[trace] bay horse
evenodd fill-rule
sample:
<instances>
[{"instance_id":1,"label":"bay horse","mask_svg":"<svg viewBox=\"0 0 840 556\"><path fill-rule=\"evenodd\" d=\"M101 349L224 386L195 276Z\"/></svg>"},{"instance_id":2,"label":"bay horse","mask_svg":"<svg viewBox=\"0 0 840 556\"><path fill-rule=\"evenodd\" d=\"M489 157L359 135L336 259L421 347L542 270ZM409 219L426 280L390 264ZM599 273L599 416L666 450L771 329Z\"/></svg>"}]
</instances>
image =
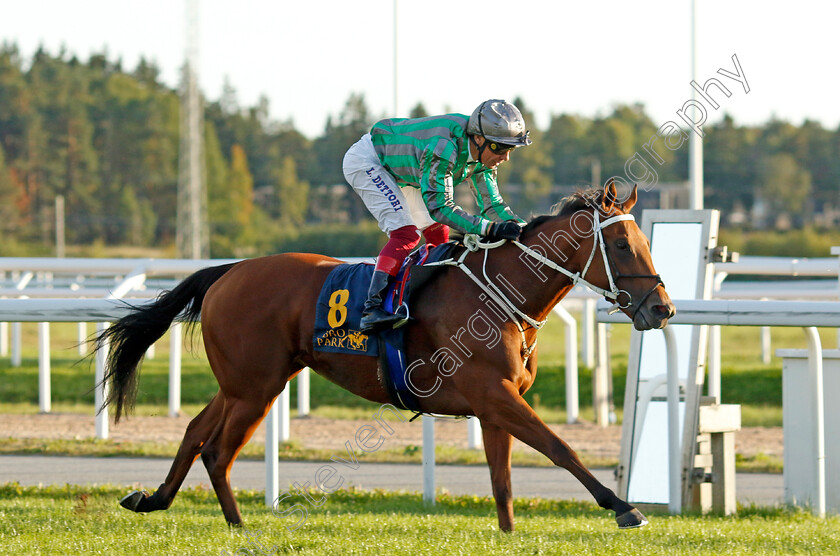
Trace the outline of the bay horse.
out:
<instances>
[{"instance_id":1,"label":"bay horse","mask_svg":"<svg viewBox=\"0 0 840 556\"><path fill-rule=\"evenodd\" d=\"M478 241L461 258L461 267L440 269L418 293L411 312L413 319L406 329L406 361L434 361L435 351L457 339L463 358L456 372L441 373L434 365L412 366L410 381L424 395L419 398L422 412L479 418L501 531L514 529L511 478L512 437L516 437L577 477L603 509L613 510L620 528L645 526L647 518L590 474L571 447L553 433L522 397L534 382L537 370L536 334L554 306L579 282L612 299L640 330L662 328L676 311L651 261L649 243L629 214L637 198L636 187L620 203L613 182L604 187L568 197L556 215L537 217L524 227L519 242L502 241L490 251ZM305 367L358 396L380 404L392 402L380 378L376 357L313 351L313 337L316 300L326 277L342 261L321 255L292 253L262 257L200 270L150 304L137 307L95 338L97 350L109 345L105 380L111 383L106 405L115 405L115 422L132 410L136 396L139 365L148 347L163 335L178 315L195 324L199 321L207 357L220 388L206 407L190 422L166 480L152 495L134 490L120 504L138 513L168 509L194 461L200 454L228 524L237 526L243 521L229 481L231 465L288 382ZM486 335L463 333L469 317L480 309L488 321L491 314L501 315L491 343ZM493 312L483 292L496 292L489 297L507 306Z\"/></svg>"}]
</instances>

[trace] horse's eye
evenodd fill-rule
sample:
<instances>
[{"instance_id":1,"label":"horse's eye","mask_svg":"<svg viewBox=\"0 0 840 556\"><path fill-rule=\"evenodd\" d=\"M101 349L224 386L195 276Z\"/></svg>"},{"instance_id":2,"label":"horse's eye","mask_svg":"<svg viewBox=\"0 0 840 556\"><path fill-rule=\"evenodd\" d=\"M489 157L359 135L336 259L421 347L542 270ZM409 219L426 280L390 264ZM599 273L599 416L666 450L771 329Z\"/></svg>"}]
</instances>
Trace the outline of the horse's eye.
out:
<instances>
[{"instance_id":1,"label":"horse's eye","mask_svg":"<svg viewBox=\"0 0 840 556\"><path fill-rule=\"evenodd\" d=\"M627 250L629 247L629 245L627 241L623 239L619 239L621 240L616 241L616 247L619 249L623 250Z\"/></svg>"}]
</instances>

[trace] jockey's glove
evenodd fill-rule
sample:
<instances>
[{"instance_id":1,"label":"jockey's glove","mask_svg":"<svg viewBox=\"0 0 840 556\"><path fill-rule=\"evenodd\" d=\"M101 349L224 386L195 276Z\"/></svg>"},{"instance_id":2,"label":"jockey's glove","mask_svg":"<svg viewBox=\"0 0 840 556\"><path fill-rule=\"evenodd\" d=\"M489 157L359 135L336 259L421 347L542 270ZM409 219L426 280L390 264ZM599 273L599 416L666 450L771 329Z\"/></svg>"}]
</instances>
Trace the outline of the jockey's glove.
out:
<instances>
[{"instance_id":1,"label":"jockey's glove","mask_svg":"<svg viewBox=\"0 0 840 556\"><path fill-rule=\"evenodd\" d=\"M497 222L492 223L487 233L486 237L493 241L498 241L503 239L510 240L517 240L521 233L521 227L516 221L506 221L501 223Z\"/></svg>"}]
</instances>

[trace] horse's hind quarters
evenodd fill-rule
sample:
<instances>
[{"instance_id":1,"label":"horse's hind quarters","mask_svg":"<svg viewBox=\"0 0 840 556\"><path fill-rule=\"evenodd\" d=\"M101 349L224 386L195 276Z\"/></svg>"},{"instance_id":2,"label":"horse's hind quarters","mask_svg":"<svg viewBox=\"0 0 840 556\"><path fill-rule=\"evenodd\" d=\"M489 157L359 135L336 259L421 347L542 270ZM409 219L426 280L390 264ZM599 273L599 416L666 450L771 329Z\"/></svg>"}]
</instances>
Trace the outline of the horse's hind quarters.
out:
<instances>
[{"instance_id":1,"label":"horse's hind quarters","mask_svg":"<svg viewBox=\"0 0 840 556\"><path fill-rule=\"evenodd\" d=\"M130 493L121 499L120 498L119 504L123 507L132 511L138 512L138 507L141 501L145 498L149 496L149 493L145 491L135 490Z\"/></svg>"},{"instance_id":2,"label":"horse's hind quarters","mask_svg":"<svg viewBox=\"0 0 840 556\"><path fill-rule=\"evenodd\" d=\"M629 511L619 516L616 516L616 521L620 529L640 528L648 524L648 521L643 514L634 508Z\"/></svg>"}]
</instances>

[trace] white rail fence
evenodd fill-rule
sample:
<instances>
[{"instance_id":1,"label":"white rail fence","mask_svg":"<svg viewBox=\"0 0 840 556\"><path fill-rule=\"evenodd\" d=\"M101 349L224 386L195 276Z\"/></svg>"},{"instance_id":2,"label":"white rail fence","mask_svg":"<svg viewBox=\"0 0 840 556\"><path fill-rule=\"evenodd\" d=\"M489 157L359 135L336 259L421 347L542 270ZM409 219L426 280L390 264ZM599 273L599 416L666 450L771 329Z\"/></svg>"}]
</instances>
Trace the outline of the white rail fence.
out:
<instances>
[{"instance_id":1,"label":"white rail fence","mask_svg":"<svg viewBox=\"0 0 840 556\"><path fill-rule=\"evenodd\" d=\"M159 290L147 289L146 282L149 277L168 277L170 283L199 269L214 264L223 264L232 260L116 259L0 258L0 272L9 276L14 288L3 288L2 293L18 295L19 299L0 299L0 314L3 325L0 329L0 352L7 353L7 323L12 322L12 366L21 365L21 322L38 322L39 398L39 410L45 412L51 411L50 322L79 322L79 349L82 354L86 332L84 322L96 322L100 331L108 323L125 314L128 305L114 300L127 297L146 298L156 295ZM171 415L176 415L180 409L181 326L175 324L170 335L172 354L170 358L169 409ZM97 438L108 438L108 416L106 411L95 416ZM96 358L95 382L99 383L104 375L104 350ZM106 395L104 388L95 388L95 402L99 408ZM48 299L54 296L62 296L73 299ZM36 295L39 299L26 299ZM34 282L38 287L29 287Z\"/></svg>"},{"instance_id":2,"label":"white rail fence","mask_svg":"<svg viewBox=\"0 0 840 556\"><path fill-rule=\"evenodd\" d=\"M171 288L182 278L202 268L234 262L238 259L175 260L165 259L108 259L0 258L0 272L13 287L0 287L0 351L0 355L8 355L8 326L11 322L11 366L21 366L21 322L38 322L39 408L41 412L51 412L50 322L79 322L78 342L80 355L84 355L87 335L86 322L97 323L98 330L125 314L125 305L120 303L102 304L97 299L131 299L132 303L151 300L165 288ZM576 422L579 416L578 393L577 322L565 308L558 306L555 310L565 326L567 394L567 413L569 422ZM170 333L169 414L175 416L180 410L181 326L175 324ZM305 369L298 377L298 411L301 416L309 414L309 369ZM480 430L476 420L470 420L468 427L468 443L471 448L479 448L481 444ZM289 413L282 410L278 424L279 435L284 441L289 439ZM103 413L97 420L97 438L108 438L107 420ZM101 379L103 361L98 360L96 370L96 382ZM279 401L282 409L289 405L288 390ZM342 258L349 262L360 262L370 259ZM97 390L95 399L102 400L105 393ZM154 285L148 284L151 278L158 279ZM594 298L587 300L594 308ZM150 356L155 353L152 345ZM17 299L1 299L13 296Z\"/></svg>"},{"instance_id":3,"label":"white rail fence","mask_svg":"<svg viewBox=\"0 0 840 556\"><path fill-rule=\"evenodd\" d=\"M205 267L233 262L237 259L178 260L172 259L102 259L0 258L0 272L11 277L6 279L14 287L0 287L0 296L88 298L104 297L117 298L152 298L160 292L160 287L172 287L180 278ZM580 356L584 365L595 369L594 408L596 422L603 426L609 425L610 414L606 364L596 365L595 353L605 356L606 329L604 324L596 324L594 314L596 295L581 288L575 288L563 303L554 309L563 324L566 349L566 407L568 424L579 420L577 323L566 307L579 308L582 314ZM836 282L824 280L805 284L751 283L745 288L738 283L722 285L726 276L738 274L757 274L783 276L837 277L837 258L799 259L764 257L742 257L738 263L719 263L716 267L715 297L726 297L776 299L836 298ZM0 356L8 353L7 322L12 322L12 366L19 366L21 361L20 321L5 317L0 325ZM44 384L48 384L49 364L49 320L38 320L39 324L39 364ZM718 382L720 334L719 327L713 327L710 336L710 365L713 387ZM179 369L172 369L169 413L175 415L179 410ZM308 414L308 369L301 374L298 384L305 391L299 394L298 407L302 414ZM762 359L768 361L770 354L769 326L762 329ZM469 446L480 447L480 437L474 422L469 427ZM172 367L180 367L180 344L172 343L171 362ZM81 318L79 328L79 353L84 354L86 328ZM49 396L42 393L39 397L41 411L50 411ZM157 278L156 288L147 284L149 278ZM288 429L286 423L281 422L281 433ZM351 263L366 260L345 258ZM181 334L177 327L172 334ZM600 333L594 334L597 325Z\"/></svg>"}]
</instances>

